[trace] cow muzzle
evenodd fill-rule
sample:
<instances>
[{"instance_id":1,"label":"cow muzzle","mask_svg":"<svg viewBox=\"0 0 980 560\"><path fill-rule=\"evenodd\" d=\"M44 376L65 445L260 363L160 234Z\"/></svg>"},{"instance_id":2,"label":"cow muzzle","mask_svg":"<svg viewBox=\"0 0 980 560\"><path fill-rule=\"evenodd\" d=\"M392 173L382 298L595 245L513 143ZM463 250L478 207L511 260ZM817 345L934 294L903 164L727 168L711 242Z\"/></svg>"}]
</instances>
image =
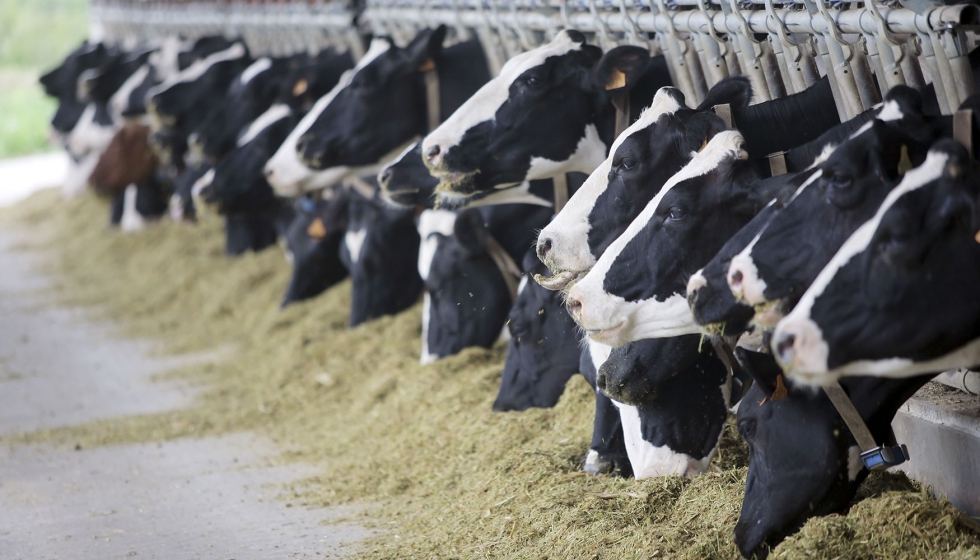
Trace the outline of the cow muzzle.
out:
<instances>
[{"instance_id":1,"label":"cow muzzle","mask_svg":"<svg viewBox=\"0 0 980 560\"><path fill-rule=\"evenodd\" d=\"M750 255L744 253L735 256L732 261L726 278L730 289L735 298L751 305L759 305L766 302L764 294L766 287L765 281L760 278L757 267Z\"/></svg>"},{"instance_id":2,"label":"cow muzzle","mask_svg":"<svg viewBox=\"0 0 980 560\"><path fill-rule=\"evenodd\" d=\"M808 384L818 385L837 378L828 375L828 360L829 348L818 325L808 318L788 317L777 325L772 337L771 346L774 356L782 368L793 378Z\"/></svg>"}]
</instances>

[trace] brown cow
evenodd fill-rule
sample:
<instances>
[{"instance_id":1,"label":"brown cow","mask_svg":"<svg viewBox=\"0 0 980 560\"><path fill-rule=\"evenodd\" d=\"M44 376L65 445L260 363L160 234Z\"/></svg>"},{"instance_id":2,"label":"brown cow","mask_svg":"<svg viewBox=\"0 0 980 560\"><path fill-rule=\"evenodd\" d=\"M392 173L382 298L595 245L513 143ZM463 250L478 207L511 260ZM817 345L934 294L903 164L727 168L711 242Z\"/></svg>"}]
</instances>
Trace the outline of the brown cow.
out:
<instances>
[{"instance_id":1,"label":"brown cow","mask_svg":"<svg viewBox=\"0 0 980 560\"><path fill-rule=\"evenodd\" d=\"M149 128L141 124L131 122L125 124L115 135L101 156L89 179L89 183L97 194L111 197L121 194L129 184L140 184L151 178L158 165L158 161L148 143Z\"/></svg>"}]
</instances>

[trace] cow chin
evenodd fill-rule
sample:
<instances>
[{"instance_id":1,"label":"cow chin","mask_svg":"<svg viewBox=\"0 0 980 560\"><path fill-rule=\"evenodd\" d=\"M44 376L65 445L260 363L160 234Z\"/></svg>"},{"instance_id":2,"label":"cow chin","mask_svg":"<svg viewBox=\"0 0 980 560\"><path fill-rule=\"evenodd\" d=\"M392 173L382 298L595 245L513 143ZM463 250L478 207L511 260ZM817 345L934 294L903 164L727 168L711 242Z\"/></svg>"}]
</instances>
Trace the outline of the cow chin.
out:
<instances>
[{"instance_id":1,"label":"cow chin","mask_svg":"<svg viewBox=\"0 0 980 560\"><path fill-rule=\"evenodd\" d=\"M592 329L582 325L582 327L593 341L613 347L620 347L631 341L625 335L628 330L628 319L623 319L619 324L613 327L607 327Z\"/></svg>"}]
</instances>

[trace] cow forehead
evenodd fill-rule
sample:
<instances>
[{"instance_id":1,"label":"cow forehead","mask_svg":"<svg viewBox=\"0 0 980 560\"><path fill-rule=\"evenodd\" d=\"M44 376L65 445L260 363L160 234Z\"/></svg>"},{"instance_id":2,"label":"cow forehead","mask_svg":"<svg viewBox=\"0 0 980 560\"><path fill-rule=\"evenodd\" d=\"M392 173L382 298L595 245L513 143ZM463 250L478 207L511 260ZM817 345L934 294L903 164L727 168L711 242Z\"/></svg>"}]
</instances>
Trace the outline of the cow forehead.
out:
<instances>
[{"instance_id":1,"label":"cow forehead","mask_svg":"<svg viewBox=\"0 0 980 560\"><path fill-rule=\"evenodd\" d=\"M930 151L922 165L907 172L900 183L888 193L885 200L878 209L875 216L861 226L849 237L807 290L791 314L805 317L809 316L815 300L822 295L838 271L854 257L868 248L875 233L885 214L901 197L938 179L942 175L950 156L944 152Z\"/></svg>"},{"instance_id":2,"label":"cow forehead","mask_svg":"<svg viewBox=\"0 0 980 560\"><path fill-rule=\"evenodd\" d=\"M252 141L267 128L282 119L287 117L292 113L292 109L286 104L275 104L249 124L246 130L241 136L236 143L236 147L241 147Z\"/></svg>"},{"instance_id":3,"label":"cow forehead","mask_svg":"<svg viewBox=\"0 0 980 560\"><path fill-rule=\"evenodd\" d=\"M439 238L429 238L435 232L447 237L453 234L457 214L452 211L427 209L420 214L418 229L421 240L418 261L419 274L423 280L427 280L438 246Z\"/></svg>"},{"instance_id":4,"label":"cow forehead","mask_svg":"<svg viewBox=\"0 0 980 560\"><path fill-rule=\"evenodd\" d=\"M256 77L272 67L272 60L268 57L262 57L257 60L247 67L242 73L240 77L240 82L242 85L246 85Z\"/></svg>"},{"instance_id":5,"label":"cow forehead","mask_svg":"<svg viewBox=\"0 0 980 560\"><path fill-rule=\"evenodd\" d=\"M508 60L501 69L500 73L491 83L497 81L511 83L518 77L529 69L542 65L548 58L564 55L573 50L580 50L584 44L572 40L566 32L562 31L550 42L535 49L520 54Z\"/></svg>"},{"instance_id":6,"label":"cow forehead","mask_svg":"<svg viewBox=\"0 0 980 560\"><path fill-rule=\"evenodd\" d=\"M645 228L652 218L664 196L680 183L707 174L719 166L724 160L733 156L744 159L748 156L741 147L744 141L742 135L736 131L724 131L715 135L701 151L694 154L690 162L667 181L658 194L654 197L620 237L615 240L600 258L596 265L595 272L603 278L626 246Z\"/></svg>"}]
</instances>

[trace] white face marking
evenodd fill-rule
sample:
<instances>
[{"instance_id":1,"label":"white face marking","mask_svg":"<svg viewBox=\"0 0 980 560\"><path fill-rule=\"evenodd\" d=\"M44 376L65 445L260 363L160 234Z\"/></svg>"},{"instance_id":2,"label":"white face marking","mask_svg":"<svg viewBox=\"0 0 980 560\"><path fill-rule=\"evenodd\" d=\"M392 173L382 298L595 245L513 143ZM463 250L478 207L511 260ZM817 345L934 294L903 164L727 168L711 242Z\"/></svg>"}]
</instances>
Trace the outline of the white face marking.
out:
<instances>
[{"instance_id":1,"label":"white face marking","mask_svg":"<svg viewBox=\"0 0 980 560\"><path fill-rule=\"evenodd\" d=\"M297 125L266 165L265 169L270 183L278 195L286 197L293 197L308 192L328 187L353 174L363 172L364 168L335 167L319 171L314 170L306 166L300 161L297 146L299 140L312 126L323 112L342 90L348 86L355 75L368 64L391 48L390 42L382 39L374 39L365 55L352 70L345 72L332 90L317 101L309 112Z\"/></svg>"},{"instance_id":2,"label":"white face marking","mask_svg":"<svg viewBox=\"0 0 980 560\"><path fill-rule=\"evenodd\" d=\"M527 285L529 276L526 274L522 275L522 276L517 289L517 294L519 295L523 292Z\"/></svg>"},{"instance_id":3,"label":"white face marking","mask_svg":"<svg viewBox=\"0 0 980 560\"><path fill-rule=\"evenodd\" d=\"M588 218L593 209L598 198L608 187L608 177L617 150L624 141L635 133L655 124L662 116L674 113L682 107L662 88L656 95L650 107L643 111L639 119L618 137L609 152L609 156L594 169L586 181L571 197L560 213L540 232L540 238L552 240L552 247L548 254L546 263L553 272L573 271L579 272L588 270L596 263L588 244L588 234L591 228Z\"/></svg>"},{"instance_id":4,"label":"white face marking","mask_svg":"<svg viewBox=\"0 0 980 560\"><path fill-rule=\"evenodd\" d=\"M700 269L694 274L689 279L687 286L687 292L688 296L692 295L696 291L707 285L707 281L703 274L703 269Z\"/></svg>"},{"instance_id":5,"label":"white face marking","mask_svg":"<svg viewBox=\"0 0 980 560\"><path fill-rule=\"evenodd\" d=\"M899 105L896 101L891 100L884 103L881 109L875 118L881 121L894 121L901 120L905 115L903 114Z\"/></svg>"},{"instance_id":6,"label":"white face marking","mask_svg":"<svg viewBox=\"0 0 980 560\"><path fill-rule=\"evenodd\" d=\"M148 91L148 99L166 91L178 84L192 82L198 79L214 65L222 62L240 59L246 56L246 49L242 43L236 43L227 49L213 54L201 60L196 61L187 68L170 77L162 83L152 88Z\"/></svg>"},{"instance_id":7,"label":"white face marking","mask_svg":"<svg viewBox=\"0 0 980 560\"><path fill-rule=\"evenodd\" d=\"M196 211L198 215L203 215L206 213L207 207L204 201L201 197L201 192L206 188L212 184L215 176L215 169L211 168L194 183L191 190L191 196Z\"/></svg>"},{"instance_id":8,"label":"white face marking","mask_svg":"<svg viewBox=\"0 0 980 560\"><path fill-rule=\"evenodd\" d=\"M427 280L438 246L439 238L433 235L437 233L447 237L453 234L457 214L451 211L426 209L419 216L418 232L421 238L418 261L418 271L423 281Z\"/></svg>"},{"instance_id":9,"label":"white face marking","mask_svg":"<svg viewBox=\"0 0 980 560\"><path fill-rule=\"evenodd\" d=\"M70 153L77 157L92 153L101 154L112 140L116 130L113 125L103 125L96 122L97 109L95 103L90 103L84 110L78 122L68 135L67 142L67 148Z\"/></svg>"},{"instance_id":10,"label":"white face marking","mask_svg":"<svg viewBox=\"0 0 980 560\"><path fill-rule=\"evenodd\" d=\"M168 36L163 39L159 49L150 55L149 62L154 68L157 78L163 82L180 72L178 56L180 52L188 50L193 44L188 41L182 41L176 36Z\"/></svg>"},{"instance_id":11,"label":"white face marking","mask_svg":"<svg viewBox=\"0 0 980 560\"><path fill-rule=\"evenodd\" d=\"M272 67L272 60L267 57L261 57L246 68L240 76L240 82L242 85L246 85L259 75Z\"/></svg>"},{"instance_id":12,"label":"white face marking","mask_svg":"<svg viewBox=\"0 0 980 560\"><path fill-rule=\"evenodd\" d=\"M888 194L874 216L853 233L819 274L790 313L779 322L773 334L772 343L774 349L778 348L778 342L790 336L795 337L791 356L782 356L777 352L773 353L789 371L790 376L808 383L818 382L819 376L827 373L827 361L829 350L819 327L811 318L812 307L839 271L854 257L867 249L885 214L900 197L932 182L941 176L948 161L948 154L930 151L922 165L907 172L900 183ZM888 362L886 370L902 365L891 360L879 360L871 363ZM865 362L869 367L867 374L873 375L870 364Z\"/></svg>"},{"instance_id":13,"label":"white face marking","mask_svg":"<svg viewBox=\"0 0 980 560\"><path fill-rule=\"evenodd\" d=\"M746 159L747 155L741 148L744 139L737 131L725 131L715 135L701 151L693 154L692 160L666 182L662 189L630 225L623 234L612 243L585 277L570 289L569 298L582 304L580 312L575 314L576 321L594 337L607 343L621 345L627 342L647 338L658 338L699 333L700 329L683 294L676 293L659 302L654 298L629 303L621 297L605 292L603 286L606 276L624 249L651 221L663 197L682 181L708 174L726 160L732 158Z\"/></svg>"},{"instance_id":14,"label":"white face marking","mask_svg":"<svg viewBox=\"0 0 980 560\"><path fill-rule=\"evenodd\" d=\"M108 108L112 117L115 122L120 123L123 118L122 114L129 105L129 100L132 92L144 82L149 74L150 70L150 66L145 64L126 80L123 84L111 97L108 104Z\"/></svg>"},{"instance_id":15,"label":"white face marking","mask_svg":"<svg viewBox=\"0 0 980 560\"><path fill-rule=\"evenodd\" d=\"M431 298L429 292L424 290L423 295L422 324L421 332L422 348L420 358L420 365L426 365L435 361L439 358L429 353L428 344L428 333L431 311Z\"/></svg>"},{"instance_id":16,"label":"white face marking","mask_svg":"<svg viewBox=\"0 0 980 560\"><path fill-rule=\"evenodd\" d=\"M239 138L235 144L239 147L244 146L253 140L266 129L270 126L292 114L292 110L288 105L282 104L275 104L253 121Z\"/></svg>"},{"instance_id":17,"label":"white face marking","mask_svg":"<svg viewBox=\"0 0 980 560\"><path fill-rule=\"evenodd\" d=\"M424 154L431 146L438 144L444 153L458 144L467 130L480 123L495 120L496 111L508 100L510 86L521 74L530 69L541 65L548 57L561 56L573 50L581 49L582 44L572 41L566 31L560 31L551 42L516 56L508 60L498 75L483 86L451 115L447 120L434 130L424 139L422 149Z\"/></svg>"},{"instance_id":18,"label":"white face marking","mask_svg":"<svg viewBox=\"0 0 980 560\"><path fill-rule=\"evenodd\" d=\"M125 233L132 233L144 229L145 225L145 221L142 215L138 211L136 207L136 202L138 191L136 185L128 185L124 193L124 197L123 212L121 217L120 226L121 231Z\"/></svg>"},{"instance_id":19,"label":"white face marking","mask_svg":"<svg viewBox=\"0 0 980 560\"><path fill-rule=\"evenodd\" d=\"M360 253L361 251L368 232L367 228L355 231L349 230L345 233L344 241L353 264L358 262Z\"/></svg>"}]
</instances>

